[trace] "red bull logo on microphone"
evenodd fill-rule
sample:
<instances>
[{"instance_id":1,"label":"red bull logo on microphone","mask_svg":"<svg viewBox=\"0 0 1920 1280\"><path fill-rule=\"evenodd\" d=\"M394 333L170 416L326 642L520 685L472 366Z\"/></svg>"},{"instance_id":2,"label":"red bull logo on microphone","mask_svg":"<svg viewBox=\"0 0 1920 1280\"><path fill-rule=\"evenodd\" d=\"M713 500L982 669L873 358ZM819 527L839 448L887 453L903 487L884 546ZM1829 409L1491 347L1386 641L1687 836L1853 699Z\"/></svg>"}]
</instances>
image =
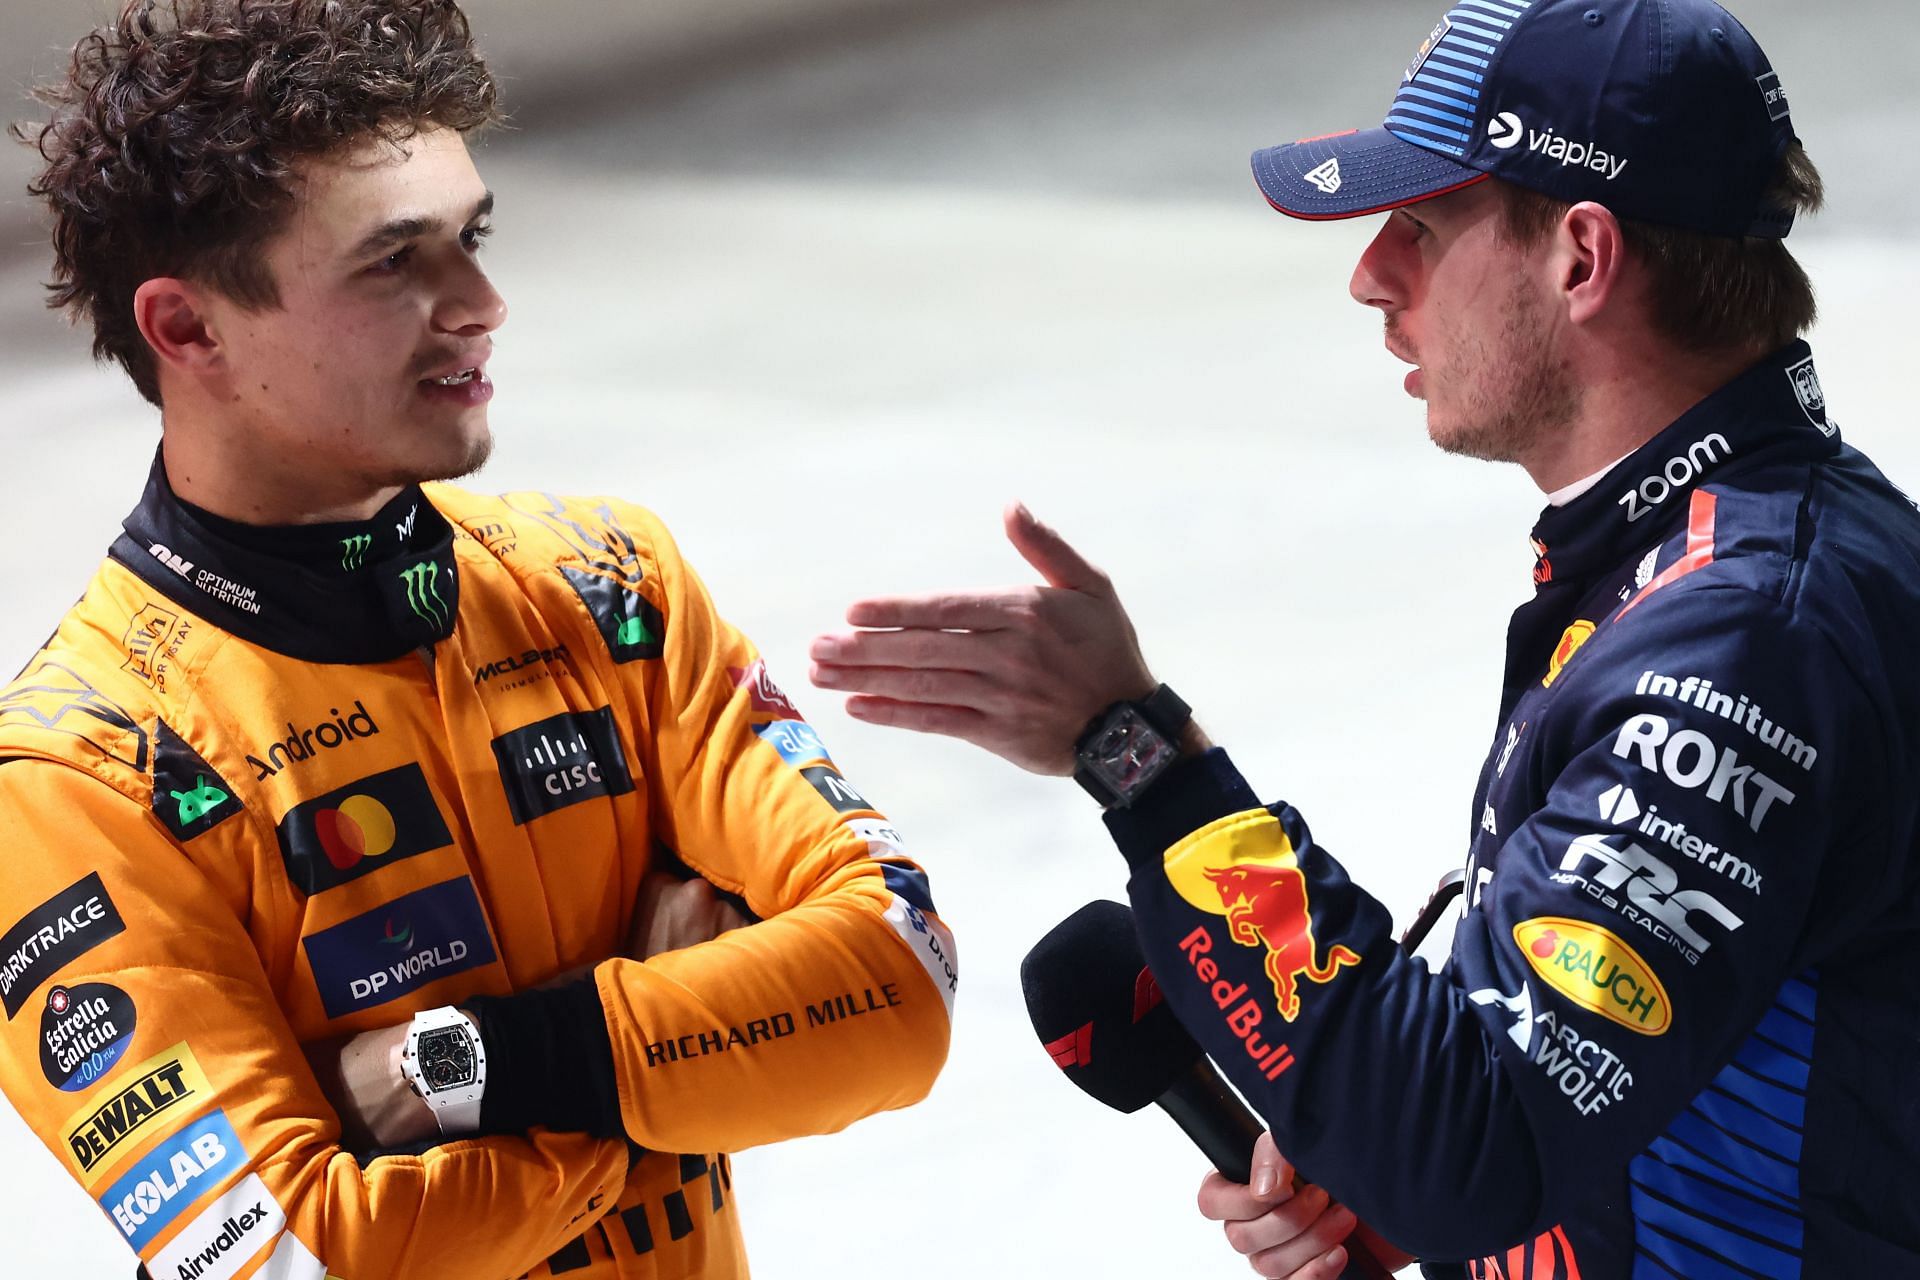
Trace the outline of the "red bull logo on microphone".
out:
<instances>
[{"instance_id":1,"label":"red bull logo on microphone","mask_svg":"<svg viewBox=\"0 0 1920 1280\"><path fill-rule=\"evenodd\" d=\"M1230 817L1200 830L1169 852L1163 865L1170 883L1196 909L1227 918L1229 938L1243 946L1261 948L1266 952L1264 968L1276 996L1278 1012L1287 1023L1295 1020L1301 1009L1301 983L1326 984L1344 968L1357 964L1361 957L1350 948L1335 944L1322 954L1314 936L1308 883L1289 840L1277 819L1263 811Z\"/></svg>"}]
</instances>

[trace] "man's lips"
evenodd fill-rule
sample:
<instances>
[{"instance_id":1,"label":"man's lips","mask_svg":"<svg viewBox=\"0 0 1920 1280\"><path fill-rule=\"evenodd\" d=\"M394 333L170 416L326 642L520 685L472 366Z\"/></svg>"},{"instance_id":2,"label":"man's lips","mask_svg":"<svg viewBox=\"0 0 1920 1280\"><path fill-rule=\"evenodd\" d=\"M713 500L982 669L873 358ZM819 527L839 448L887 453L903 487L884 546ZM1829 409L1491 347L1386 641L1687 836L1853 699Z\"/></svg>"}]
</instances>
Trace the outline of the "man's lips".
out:
<instances>
[{"instance_id":1,"label":"man's lips","mask_svg":"<svg viewBox=\"0 0 1920 1280\"><path fill-rule=\"evenodd\" d=\"M483 378L492 353L491 343L456 355L450 355L432 364L419 380L426 383L434 383L472 371Z\"/></svg>"}]
</instances>

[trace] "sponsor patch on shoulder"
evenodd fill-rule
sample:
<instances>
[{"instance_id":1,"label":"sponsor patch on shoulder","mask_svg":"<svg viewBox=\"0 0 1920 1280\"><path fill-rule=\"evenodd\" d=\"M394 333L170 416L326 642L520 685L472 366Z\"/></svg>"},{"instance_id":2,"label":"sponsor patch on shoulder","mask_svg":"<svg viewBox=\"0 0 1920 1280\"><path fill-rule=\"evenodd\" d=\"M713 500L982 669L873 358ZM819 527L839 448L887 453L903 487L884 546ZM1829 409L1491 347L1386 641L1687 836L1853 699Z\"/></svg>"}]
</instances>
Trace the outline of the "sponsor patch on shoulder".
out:
<instances>
[{"instance_id":1,"label":"sponsor patch on shoulder","mask_svg":"<svg viewBox=\"0 0 1920 1280\"><path fill-rule=\"evenodd\" d=\"M156 1277L186 1276L192 1280L230 1280L277 1238L281 1242L267 1266L255 1274L281 1280L322 1280L324 1268L286 1229L286 1215L257 1174L250 1174L201 1212L155 1257L152 1272ZM299 1247L289 1250L288 1241Z\"/></svg>"},{"instance_id":2,"label":"sponsor patch on shoulder","mask_svg":"<svg viewBox=\"0 0 1920 1280\"><path fill-rule=\"evenodd\" d=\"M184 1128L141 1159L103 1194L99 1203L131 1249L140 1251L213 1187L246 1165L248 1156L224 1111L215 1111Z\"/></svg>"},{"instance_id":3,"label":"sponsor patch on shoulder","mask_svg":"<svg viewBox=\"0 0 1920 1280\"><path fill-rule=\"evenodd\" d=\"M91 1101L69 1118L63 1129L68 1161L90 1190L119 1152L140 1140L154 1121L192 1110L211 1095L210 1086L189 1046L183 1042L131 1068L130 1079L104 1100Z\"/></svg>"},{"instance_id":4,"label":"sponsor patch on shoulder","mask_svg":"<svg viewBox=\"0 0 1920 1280\"><path fill-rule=\"evenodd\" d=\"M106 1076L123 1057L136 1029L137 1011L133 999L120 988L102 983L84 983L68 987L56 986L50 990L40 1025L40 1059L45 1079L64 1093L87 1090Z\"/></svg>"},{"instance_id":5,"label":"sponsor patch on shoulder","mask_svg":"<svg viewBox=\"0 0 1920 1280\"><path fill-rule=\"evenodd\" d=\"M1651 968L1633 948L1605 928L1565 917L1541 917L1514 925L1513 938L1530 966L1549 986L1579 1006L1642 1035L1660 1036L1670 1028L1673 1016L1666 990Z\"/></svg>"},{"instance_id":6,"label":"sponsor patch on shoulder","mask_svg":"<svg viewBox=\"0 0 1920 1280\"><path fill-rule=\"evenodd\" d=\"M957 954L952 933L938 918L923 911L896 893L884 917L908 944L939 992L951 1020L958 985Z\"/></svg>"},{"instance_id":7,"label":"sponsor patch on shoulder","mask_svg":"<svg viewBox=\"0 0 1920 1280\"><path fill-rule=\"evenodd\" d=\"M92 873L33 909L0 938L0 997L10 1022L41 983L102 943L124 932L125 925L97 872Z\"/></svg>"}]
</instances>

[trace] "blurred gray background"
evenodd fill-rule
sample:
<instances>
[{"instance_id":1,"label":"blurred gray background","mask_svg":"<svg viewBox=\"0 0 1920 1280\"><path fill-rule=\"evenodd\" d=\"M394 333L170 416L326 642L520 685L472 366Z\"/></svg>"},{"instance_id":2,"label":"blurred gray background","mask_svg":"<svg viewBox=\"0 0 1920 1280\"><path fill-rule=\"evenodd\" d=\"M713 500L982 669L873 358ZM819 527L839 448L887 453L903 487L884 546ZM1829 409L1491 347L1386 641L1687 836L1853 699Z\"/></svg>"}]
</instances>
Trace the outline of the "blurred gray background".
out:
<instances>
[{"instance_id":1,"label":"blurred gray background","mask_svg":"<svg viewBox=\"0 0 1920 1280\"><path fill-rule=\"evenodd\" d=\"M1472 779L1490 740L1505 616L1530 593L1527 534L1541 501L1522 473L1443 457L1430 448L1373 316L1345 298L1346 278L1374 223L1302 226L1270 213L1245 163L1253 147L1377 122L1441 3L1274 0L658 0L653 5L475 0L467 6L505 83L517 126L486 144L480 164L501 200L490 266L514 309L495 362L498 456L477 486L618 493L656 508L860 786L884 804L929 869L966 961L952 1063L923 1107L739 1158L740 1210L762 1276L1245 1275L1190 1203L1204 1164L1158 1114L1116 1117L1078 1096L1034 1044L1018 999L1016 964L1030 942L1089 896L1123 896L1120 864L1082 794L942 740L908 739L855 724L805 682L805 643L861 594L1027 580L997 526L1001 504L1021 496L1115 575L1158 673L1178 687L1264 795L1301 804L1319 835L1404 920L1464 847ZM1830 403L1849 436L1912 490L1920 465L1907 399L1911 299L1920 294L1910 4L1736 4L1772 56L1831 191L1830 211L1794 235L1826 305L1816 342ZM0 155L0 529L10 606L0 618L0 665L20 666L75 597L138 491L158 435L153 413L37 300L48 257L23 188L31 155ZM132 1269L98 1212L6 1108L0 1108L0 1275L123 1275ZM3 0L0 91L15 100L106 7L96 0Z\"/></svg>"}]
</instances>

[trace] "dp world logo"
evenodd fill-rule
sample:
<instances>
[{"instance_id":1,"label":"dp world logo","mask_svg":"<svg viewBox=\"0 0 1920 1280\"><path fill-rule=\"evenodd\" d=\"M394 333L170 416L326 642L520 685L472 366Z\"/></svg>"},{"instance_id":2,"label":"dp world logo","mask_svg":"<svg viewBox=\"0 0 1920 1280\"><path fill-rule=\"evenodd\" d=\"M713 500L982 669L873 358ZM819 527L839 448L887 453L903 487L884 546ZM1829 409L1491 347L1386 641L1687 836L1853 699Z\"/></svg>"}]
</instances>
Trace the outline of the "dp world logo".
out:
<instances>
[{"instance_id":1,"label":"dp world logo","mask_svg":"<svg viewBox=\"0 0 1920 1280\"><path fill-rule=\"evenodd\" d=\"M1525 126L1514 112L1502 112L1495 115L1488 125L1488 140L1496 148L1502 150L1510 150L1519 145L1525 135Z\"/></svg>"}]
</instances>

